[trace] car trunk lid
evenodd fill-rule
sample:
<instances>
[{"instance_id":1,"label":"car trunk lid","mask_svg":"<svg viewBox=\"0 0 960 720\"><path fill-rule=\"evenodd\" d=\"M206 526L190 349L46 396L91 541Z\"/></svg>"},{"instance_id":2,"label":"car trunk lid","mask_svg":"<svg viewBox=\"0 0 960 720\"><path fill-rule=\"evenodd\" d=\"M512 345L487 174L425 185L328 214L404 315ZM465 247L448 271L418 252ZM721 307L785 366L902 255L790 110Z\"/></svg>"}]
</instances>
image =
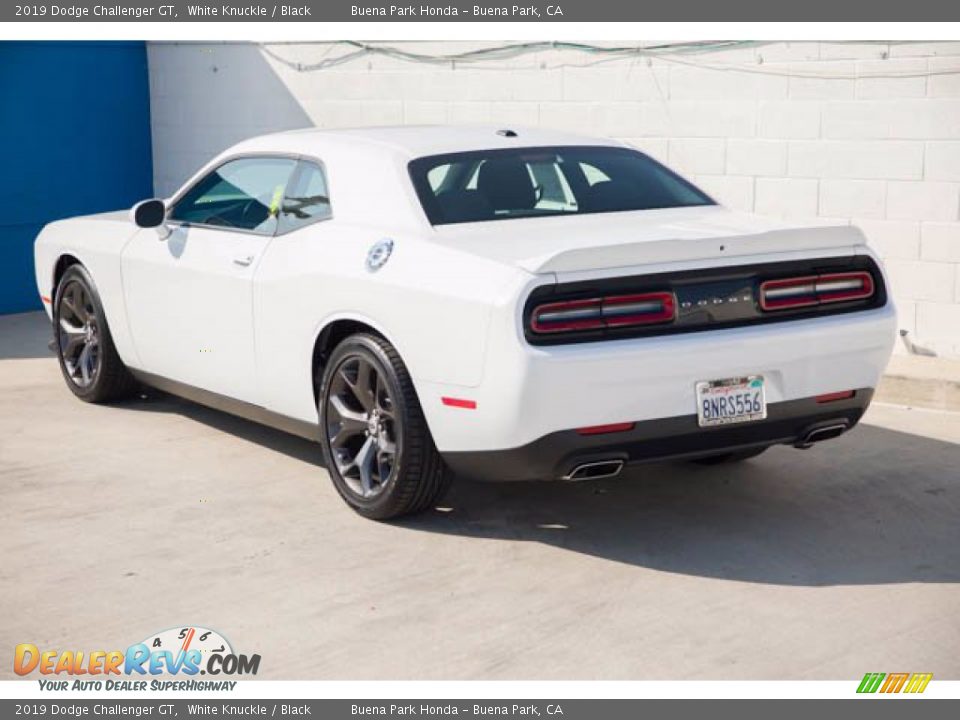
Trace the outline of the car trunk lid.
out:
<instances>
[{"instance_id":1,"label":"car trunk lid","mask_svg":"<svg viewBox=\"0 0 960 720\"><path fill-rule=\"evenodd\" d=\"M860 230L849 226L800 226L730 211L720 206L696 207L583 215L515 219L436 227L438 240L463 251L491 260L512 264L531 273L577 274L587 271L614 271L638 266L777 253L795 253L799 251L820 251L829 256L840 250L850 251L866 242Z\"/></svg>"}]
</instances>

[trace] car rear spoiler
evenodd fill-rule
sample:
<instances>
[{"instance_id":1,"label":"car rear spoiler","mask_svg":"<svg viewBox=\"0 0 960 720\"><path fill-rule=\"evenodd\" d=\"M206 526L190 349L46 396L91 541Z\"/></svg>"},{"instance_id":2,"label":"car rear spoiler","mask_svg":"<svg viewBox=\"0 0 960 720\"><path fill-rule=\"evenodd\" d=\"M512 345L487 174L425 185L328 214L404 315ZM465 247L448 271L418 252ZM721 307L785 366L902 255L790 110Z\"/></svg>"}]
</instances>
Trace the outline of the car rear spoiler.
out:
<instances>
[{"instance_id":1,"label":"car rear spoiler","mask_svg":"<svg viewBox=\"0 0 960 720\"><path fill-rule=\"evenodd\" d=\"M524 263L525 269L536 274L608 270L634 266L699 260L704 258L737 257L767 254L818 251L833 254L845 250L851 254L857 253L857 248L866 244L863 234L856 228L849 226L825 226L819 227L779 229L755 234L660 240L622 243L566 250L547 257L540 257Z\"/></svg>"}]
</instances>

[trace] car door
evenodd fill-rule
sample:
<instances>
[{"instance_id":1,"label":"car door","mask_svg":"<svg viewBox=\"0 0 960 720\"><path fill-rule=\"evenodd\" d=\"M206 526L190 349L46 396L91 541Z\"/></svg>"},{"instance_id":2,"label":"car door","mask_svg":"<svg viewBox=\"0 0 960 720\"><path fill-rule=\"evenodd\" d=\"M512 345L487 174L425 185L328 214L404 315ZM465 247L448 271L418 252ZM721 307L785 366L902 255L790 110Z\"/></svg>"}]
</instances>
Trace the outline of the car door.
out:
<instances>
[{"instance_id":1,"label":"car door","mask_svg":"<svg viewBox=\"0 0 960 720\"><path fill-rule=\"evenodd\" d=\"M131 333L143 371L211 392L252 403L259 402L257 381L253 315L253 277L260 259L277 230L279 207L296 160L288 157L254 156L231 159L218 166L173 200L167 214L168 236L151 229L142 230L127 244L122 256L123 284Z\"/></svg>"},{"instance_id":2,"label":"car door","mask_svg":"<svg viewBox=\"0 0 960 720\"><path fill-rule=\"evenodd\" d=\"M265 254L254 282L254 310L258 358L257 368L260 385L264 389L263 406L273 412L309 422L316 422L316 410L311 363L314 342L319 330L317 322L354 305L351 295L358 288L351 278L350 268L361 270L369 245L349 242L333 220L335 212L331 200L326 167L318 157L303 157L290 180L280 209L278 233Z\"/></svg>"}]
</instances>

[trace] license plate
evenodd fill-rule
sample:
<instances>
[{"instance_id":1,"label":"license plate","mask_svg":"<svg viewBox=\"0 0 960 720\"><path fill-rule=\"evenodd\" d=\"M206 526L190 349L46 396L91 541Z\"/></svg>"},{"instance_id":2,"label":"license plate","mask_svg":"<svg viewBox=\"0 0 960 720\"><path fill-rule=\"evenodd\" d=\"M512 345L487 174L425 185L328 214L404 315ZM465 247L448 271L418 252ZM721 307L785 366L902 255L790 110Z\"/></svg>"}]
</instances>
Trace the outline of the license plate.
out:
<instances>
[{"instance_id":1,"label":"license plate","mask_svg":"<svg viewBox=\"0 0 960 720\"><path fill-rule=\"evenodd\" d=\"M701 427L731 424L761 420L767 417L764 389L764 379L761 375L698 382L696 387L698 422Z\"/></svg>"}]
</instances>

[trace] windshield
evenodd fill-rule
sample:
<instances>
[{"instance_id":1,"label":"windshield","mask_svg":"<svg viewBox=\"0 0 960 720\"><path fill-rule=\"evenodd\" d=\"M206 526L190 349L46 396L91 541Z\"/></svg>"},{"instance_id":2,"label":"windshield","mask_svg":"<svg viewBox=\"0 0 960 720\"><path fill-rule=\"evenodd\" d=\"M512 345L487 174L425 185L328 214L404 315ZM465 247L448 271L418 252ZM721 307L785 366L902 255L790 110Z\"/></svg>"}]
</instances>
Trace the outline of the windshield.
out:
<instances>
[{"instance_id":1,"label":"windshield","mask_svg":"<svg viewBox=\"0 0 960 720\"><path fill-rule=\"evenodd\" d=\"M409 171L421 203L432 225L438 225L526 217L584 214L708 205L714 204L712 199L688 182L642 153L626 148L599 146L571 146L478 151L430 156L417 159L409 163Z\"/></svg>"}]
</instances>

